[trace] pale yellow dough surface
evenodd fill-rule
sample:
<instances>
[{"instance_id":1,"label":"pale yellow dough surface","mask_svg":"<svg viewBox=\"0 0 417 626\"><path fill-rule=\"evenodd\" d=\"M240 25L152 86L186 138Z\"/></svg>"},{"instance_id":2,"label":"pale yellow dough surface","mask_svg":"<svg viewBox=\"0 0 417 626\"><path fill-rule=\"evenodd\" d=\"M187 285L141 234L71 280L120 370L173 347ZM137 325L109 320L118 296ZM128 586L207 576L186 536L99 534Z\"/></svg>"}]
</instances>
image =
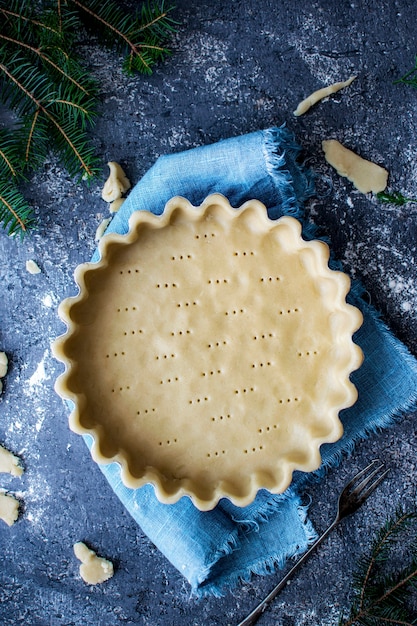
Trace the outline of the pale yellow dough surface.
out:
<instances>
[{"instance_id":1,"label":"pale yellow dough surface","mask_svg":"<svg viewBox=\"0 0 417 626\"><path fill-rule=\"evenodd\" d=\"M41 273L41 270L37 264L34 260L31 259L26 261L26 269L29 273L34 275L37 274Z\"/></svg>"},{"instance_id":2,"label":"pale yellow dough surface","mask_svg":"<svg viewBox=\"0 0 417 626\"><path fill-rule=\"evenodd\" d=\"M0 352L0 378L2 378L6 376L8 368L8 360L7 356L5 352Z\"/></svg>"},{"instance_id":3,"label":"pale yellow dough surface","mask_svg":"<svg viewBox=\"0 0 417 626\"><path fill-rule=\"evenodd\" d=\"M83 542L76 542L73 547L75 555L81 562L80 569L80 575L86 584L96 585L104 582L112 577L114 572L113 564L108 560L102 557L97 556L95 552L87 547Z\"/></svg>"},{"instance_id":4,"label":"pale yellow dough surface","mask_svg":"<svg viewBox=\"0 0 417 626\"><path fill-rule=\"evenodd\" d=\"M14 476L21 476L23 473L23 469L20 463L20 459L11 452L0 445L0 473L8 473Z\"/></svg>"},{"instance_id":5,"label":"pale yellow dough surface","mask_svg":"<svg viewBox=\"0 0 417 626\"><path fill-rule=\"evenodd\" d=\"M124 193L129 190L131 186L130 182L122 168L117 162L112 161L108 163L110 171L108 179L106 181L102 190L102 197L106 202L111 203L121 198Z\"/></svg>"},{"instance_id":6,"label":"pale yellow dough surface","mask_svg":"<svg viewBox=\"0 0 417 626\"><path fill-rule=\"evenodd\" d=\"M8 526L12 526L18 518L19 510L19 501L13 496L9 494L4 493L0 493L0 517Z\"/></svg>"},{"instance_id":7,"label":"pale yellow dough surface","mask_svg":"<svg viewBox=\"0 0 417 626\"><path fill-rule=\"evenodd\" d=\"M294 468L310 471L320 466L319 444L337 439L343 434L338 411L354 403L357 393L348 375L361 364L362 352L352 341L352 334L361 324L361 312L344 302L351 283L345 274L328 270L328 247L320 241L306 242L300 237L301 225L290 217L270 221L262 204L251 201L239 210L231 208L226 199L217 195L209 197L201 207L192 207L185 199L172 199L161 218L142 211L132 215L129 235L106 235L100 243L101 263L80 265L76 273L80 294L61 303L60 314L69 326L68 334L55 341L54 353L68 368L55 385L59 393L77 404L69 423L76 432L94 435L93 458L100 463L116 460L122 465L122 480L132 488L151 481L160 500L171 503L187 493L202 510L212 508L223 495L240 505L249 503L262 486L279 493L287 488Z\"/></svg>"},{"instance_id":8,"label":"pale yellow dough surface","mask_svg":"<svg viewBox=\"0 0 417 626\"><path fill-rule=\"evenodd\" d=\"M335 140L324 140L322 144L326 160L340 175L348 178L354 185L357 189L363 193L367 193L371 192L376 193L383 191L387 187L388 171L376 164L364 159Z\"/></svg>"},{"instance_id":9,"label":"pale yellow dough surface","mask_svg":"<svg viewBox=\"0 0 417 626\"><path fill-rule=\"evenodd\" d=\"M348 86L355 80L356 76L351 76L348 80L341 82L337 82L330 85L322 88L316 91L311 94L306 98L299 103L294 113L295 116L299 116L305 113L313 106L318 102L332 94L333 94Z\"/></svg>"}]
</instances>

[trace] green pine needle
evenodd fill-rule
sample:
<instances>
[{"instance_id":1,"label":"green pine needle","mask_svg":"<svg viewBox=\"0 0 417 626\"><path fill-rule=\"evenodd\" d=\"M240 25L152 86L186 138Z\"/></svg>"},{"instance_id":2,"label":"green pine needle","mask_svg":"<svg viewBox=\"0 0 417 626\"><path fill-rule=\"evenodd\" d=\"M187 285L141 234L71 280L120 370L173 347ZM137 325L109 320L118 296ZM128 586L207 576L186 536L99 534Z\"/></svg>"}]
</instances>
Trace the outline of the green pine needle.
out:
<instances>
[{"instance_id":1,"label":"green pine needle","mask_svg":"<svg viewBox=\"0 0 417 626\"><path fill-rule=\"evenodd\" d=\"M404 84L412 87L417 88L417 55L415 58L415 64L414 68L413 68L403 76L394 82L394 84Z\"/></svg>"},{"instance_id":2,"label":"green pine needle","mask_svg":"<svg viewBox=\"0 0 417 626\"><path fill-rule=\"evenodd\" d=\"M342 616L339 621L339 626L383 626L387 624L398 626L415 626L417 622L417 617L413 615L408 603L411 593L417 589L417 542L414 540L409 548L411 555L407 564L402 566L399 570L393 570L393 555L400 544L405 538L408 531L416 538L417 512L407 513L399 509L391 519L378 531L372 544L370 554L361 558L358 564L358 568L353 578L353 586L354 598L348 616Z\"/></svg>"},{"instance_id":3,"label":"green pine needle","mask_svg":"<svg viewBox=\"0 0 417 626\"><path fill-rule=\"evenodd\" d=\"M79 179L89 179L98 173L98 162L88 132L97 116L98 86L76 55L77 38L85 23L104 44L124 53L123 70L130 75L136 72L151 73L153 65L168 54L166 43L174 28L174 22L169 14L173 8L165 8L164 2L146 2L139 13L133 17L112 0L66 0L56 3L45 0L35 3L29 0L0 0L0 102L13 112L17 120L15 127L10 129L0 129L0 223L9 234L24 233L34 225L33 214L18 190L17 183L30 172L42 166L51 148L57 153L70 175Z\"/></svg>"},{"instance_id":4,"label":"green pine needle","mask_svg":"<svg viewBox=\"0 0 417 626\"><path fill-rule=\"evenodd\" d=\"M143 4L141 13L133 17L125 14L123 10L112 0L69 0L79 11L87 27L94 29L96 34L106 45L114 47L125 55L123 68L126 73L132 74L136 71L147 74L152 73L152 66L158 61L165 57L169 52L164 43L174 29L175 22L169 15L173 7L165 8L164 3L159 4L148 2Z\"/></svg>"},{"instance_id":5,"label":"green pine needle","mask_svg":"<svg viewBox=\"0 0 417 626\"><path fill-rule=\"evenodd\" d=\"M395 192L391 193L380 192L376 194L377 197L381 202L393 204L397 206L402 206L408 203L412 203L417 202L417 198L408 197L404 196L401 192L397 192L393 191Z\"/></svg>"},{"instance_id":6,"label":"green pine needle","mask_svg":"<svg viewBox=\"0 0 417 626\"><path fill-rule=\"evenodd\" d=\"M14 185L10 183L10 179L5 178L0 174L0 223L9 236L19 235L22 237L26 232L35 226L35 220L33 211L26 201L24 197Z\"/></svg>"}]
</instances>

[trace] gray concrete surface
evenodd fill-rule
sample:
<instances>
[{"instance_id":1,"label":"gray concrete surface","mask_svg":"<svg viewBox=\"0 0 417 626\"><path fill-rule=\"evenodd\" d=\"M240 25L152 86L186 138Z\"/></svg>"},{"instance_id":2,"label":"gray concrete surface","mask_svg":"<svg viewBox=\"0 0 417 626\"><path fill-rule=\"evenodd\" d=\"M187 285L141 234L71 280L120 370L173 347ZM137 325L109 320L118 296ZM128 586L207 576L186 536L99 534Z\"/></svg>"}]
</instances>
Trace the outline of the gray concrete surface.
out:
<instances>
[{"instance_id":1,"label":"gray concrete surface","mask_svg":"<svg viewBox=\"0 0 417 626\"><path fill-rule=\"evenodd\" d=\"M156 626L223 626L237 624L280 576L257 577L219 599L195 600L181 576L148 540L122 507L91 460L82 439L68 430L66 409L52 388L60 368L51 355L50 343L63 329L57 317L57 303L75 292L73 269L92 255L96 227L107 214L107 205L99 198L109 159L119 161L135 183L160 155L285 122L294 131L318 177L318 195L307 204L311 220L330 238L335 252L352 276L361 278L372 301L397 336L417 355L416 282L417 203L397 208L361 194L326 165L320 148L322 139L335 138L390 170L390 188L417 197L417 91L392 82L412 67L417 50L416 32L417 12L414 0L353 2L270 0L192 2L177 0L175 15L179 25L172 42L172 56L149 77L128 78L121 73L119 57L86 40L81 51L101 85L101 113L92 138L103 163L102 176L89 187L75 184L53 157L26 187L39 219L39 229L22 243L0 234L0 349L7 352L11 364L0 403L0 441L22 457L27 471L21 479L1 475L0 487L18 494L22 501L22 516L11 529L0 523L0 622L5 625L46 626L114 626L121 624ZM341 527L309 562L259 622L265 626L324 626L336 624L339 612L348 606L351 596L351 576L357 558L369 547L370 536L399 504L414 507L416 496L416 414L405 415L395 426L359 444L350 458L305 496L313 498L309 515L319 532L332 520L338 491L349 476L373 457L382 458L391 468L390 476L369 504ZM71 545L81 539L115 562L116 574L107 584L90 589L80 581ZM299 120L291 115L298 101L317 88L357 73L358 77L351 87L320 104ZM36 277L25 272L25 260L34 258L43 271Z\"/></svg>"}]
</instances>

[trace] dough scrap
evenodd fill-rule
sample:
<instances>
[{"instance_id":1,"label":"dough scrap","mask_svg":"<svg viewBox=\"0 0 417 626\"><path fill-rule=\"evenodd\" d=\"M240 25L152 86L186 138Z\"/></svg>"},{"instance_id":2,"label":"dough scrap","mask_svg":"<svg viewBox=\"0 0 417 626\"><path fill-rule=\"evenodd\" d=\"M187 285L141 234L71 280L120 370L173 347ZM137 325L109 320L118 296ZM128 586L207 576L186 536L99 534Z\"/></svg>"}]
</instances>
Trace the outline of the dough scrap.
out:
<instances>
[{"instance_id":1,"label":"dough scrap","mask_svg":"<svg viewBox=\"0 0 417 626\"><path fill-rule=\"evenodd\" d=\"M0 493L0 517L8 526L12 526L18 518L19 512L19 501L15 497L10 494Z\"/></svg>"},{"instance_id":2,"label":"dough scrap","mask_svg":"<svg viewBox=\"0 0 417 626\"><path fill-rule=\"evenodd\" d=\"M301 101L298 105L296 109L293 113L295 116L299 116L305 113L315 104L319 101L332 94L350 85L356 78L356 76L352 76L347 80L343 82L337 82L329 86L320 89L316 91L311 94L305 99Z\"/></svg>"},{"instance_id":3,"label":"dough scrap","mask_svg":"<svg viewBox=\"0 0 417 626\"><path fill-rule=\"evenodd\" d=\"M31 274L37 274L41 273L41 270L35 261L31 259L26 261L26 270Z\"/></svg>"},{"instance_id":4,"label":"dough scrap","mask_svg":"<svg viewBox=\"0 0 417 626\"><path fill-rule=\"evenodd\" d=\"M371 192L376 193L383 191L387 187L388 171L376 164L364 159L335 140L324 140L322 144L326 160L331 166L335 168L339 175L343 176L348 178L360 192L365 193Z\"/></svg>"},{"instance_id":5,"label":"dough scrap","mask_svg":"<svg viewBox=\"0 0 417 626\"><path fill-rule=\"evenodd\" d=\"M0 352L0 378L2 378L7 374L8 366L8 360L7 356L5 352Z\"/></svg>"},{"instance_id":6,"label":"dough scrap","mask_svg":"<svg viewBox=\"0 0 417 626\"><path fill-rule=\"evenodd\" d=\"M87 547L83 542L76 542L73 547L75 555L81 562L80 569L80 575L87 584L95 585L103 582L109 579L114 575L113 563L102 557L97 556L95 552Z\"/></svg>"},{"instance_id":7,"label":"dough scrap","mask_svg":"<svg viewBox=\"0 0 417 626\"><path fill-rule=\"evenodd\" d=\"M0 473L8 473L14 476L21 476L24 470L21 464L20 459L7 449L0 445Z\"/></svg>"},{"instance_id":8,"label":"dough scrap","mask_svg":"<svg viewBox=\"0 0 417 626\"><path fill-rule=\"evenodd\" d=\"M95 242L99 242L101 238L102 238L107 227L111 221L111 217L107 218L104 218L99 225L96 230L95 237Z\"/></svg>"},{"instance_id":9,"label":"dough scrap","mask_svg":"<svg viewBox=\"0 0 417 626\"><path fill-rule=\"evenodd\" d=\"M125 200L125 198L119 198L110 203L109 208L110 212L113 213L114 213L118 211Z\"/></svg>"},{"instance_id":10,"label":"dough scrap","mask_svg":"<svg viewBox=\"0 0 417 626\"><path fill-rule=\"evenodd\" d=\"M122 196L131 186L129 179L126 176L123 170L119 164L115 162L107 162L110 169L110 174L102 190L102 199L109 203L110 203L122 197Z\"/></svg>"}]
</instances>

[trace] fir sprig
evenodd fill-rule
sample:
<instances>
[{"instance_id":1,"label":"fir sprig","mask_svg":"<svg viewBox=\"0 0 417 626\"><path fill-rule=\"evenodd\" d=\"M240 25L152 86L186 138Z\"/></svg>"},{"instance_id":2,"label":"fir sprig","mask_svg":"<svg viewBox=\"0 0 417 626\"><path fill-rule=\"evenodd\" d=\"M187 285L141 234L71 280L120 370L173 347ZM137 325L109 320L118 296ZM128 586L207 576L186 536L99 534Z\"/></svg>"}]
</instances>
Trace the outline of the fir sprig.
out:
<instances>
[{"instance_id":1,"label":"fir sprig","mask_svg":"<svg viewBox=\"0 0 417 626\"><path fill-rule=\"evenodd\" d=\"M29 0L0 0L0 102L14 112L17 121L12 129L0 129L0 223L9 234L23 234L35 224L34 215L18 189L19 183L27 174L42 165L51 147L57 152L70 175L80 179L91 179L98 171L98 161L88 135L97 114L98 86L77 56L78 37L84 23L105 44L125 54L123 70L131 75L135 72L151 73L153 64L168 54L165 44L175 25L169 14L171 9L158 2L144 4L140 13L134 16L128 14L112 0L62 0L52 3L48 0L34 3Z\"/></svg>"},{"instance_id":2,"label":"fir sprig","mask_svg":"<svg viewBox=\"0 0 417 626\"><path fill-rule=\"evenodd\" d=\"M125 54L123 68L128 74L132 74L136 71L149 74L153 65L169 53L168 49L160 43L166 39L168 33L174 30L174 22L169 15L170 9L166 9L163 1L160 6L148 3L143 4L140 15L133 19L111 0L91 0L87 2L79 0L71 0L71 4L76 6L87 27L92 27L105 44L112 46Z\"/></svg>"},{"instance_id":3,"label":"fir sprig","mask_svg":"<svg viewBox=\"0 0 417 626\"><path fill-rule=\"evenodd\" d=\"M390 566L395 548L404 537L406 532L411 530L415 540L416 534L416 528L417 513L407 513L399 509L394 516L378 532L372 544L371 553L361 559L353 579L354 599L348 616L342 616L339 621L339 626L375 626L392 625L413 626L417 624L417 619L407 604L411 592L417 590L417 542L413 541L410 550L409 563L397 571L393 571ZM388 566L389 572L385 571Z\"/></svg>"}]
</instances>

